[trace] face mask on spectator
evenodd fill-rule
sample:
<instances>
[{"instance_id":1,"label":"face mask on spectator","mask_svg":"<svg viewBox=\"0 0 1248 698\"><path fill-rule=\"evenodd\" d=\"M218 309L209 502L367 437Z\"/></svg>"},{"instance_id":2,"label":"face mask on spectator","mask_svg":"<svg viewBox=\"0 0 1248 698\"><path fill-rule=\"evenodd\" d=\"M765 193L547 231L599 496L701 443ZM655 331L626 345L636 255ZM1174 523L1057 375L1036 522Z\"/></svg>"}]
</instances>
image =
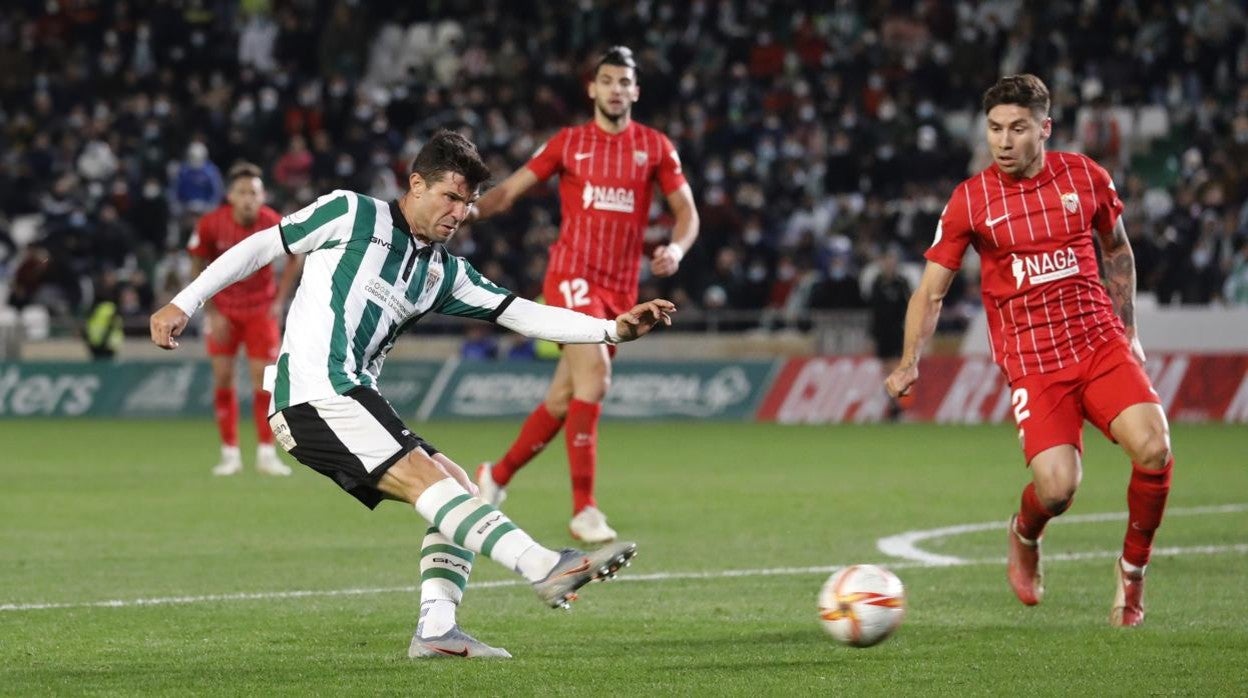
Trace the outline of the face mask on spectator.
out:
<instances>
[{"instance_id":1,"label":"face mask on spectator","mask_svg":"<svg viewBox=\"0 0 1248 698\"><path fill-rule=\"evenodd\" d=\"M271 88L267 87L261 90L259 103L262 111L269 112L275 110L278 105L279 97L277 91Z\"/></svg>"}]
</instances>

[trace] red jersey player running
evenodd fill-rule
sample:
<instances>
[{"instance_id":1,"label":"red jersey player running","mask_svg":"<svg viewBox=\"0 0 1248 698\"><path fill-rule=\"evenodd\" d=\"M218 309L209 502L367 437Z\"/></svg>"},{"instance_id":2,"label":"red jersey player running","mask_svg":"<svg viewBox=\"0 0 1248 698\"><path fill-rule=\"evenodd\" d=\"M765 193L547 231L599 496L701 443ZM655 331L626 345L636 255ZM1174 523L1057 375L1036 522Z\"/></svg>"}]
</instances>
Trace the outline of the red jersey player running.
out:
<instances>
[{"instance_id":1,"label":"red jersey player running","mask_svg":"<svg viewBox=\"0 0 1248 698\"><path fill-rule=\"evenodd\" d=\"M261 388L264 367L276 361L280 342L278 320L301 269L301 257L287 258L280 285L276 283L272 265L266 265L251 276L224 289L206 304L206 343L213 373L215 415L222 443L220 462L212 470L214 475L228 476L241 472L242 464L238 443L238 405L234 387L234 361L240 347L245 345L253 391L253 410L258 439L256 467L262 474L288 475L292 472L276 455L268 419L270 394ZM281 216L265 204L265 192L260 169L253 164L241 162L232 167L228 174L227 202L201 217L188 246L192 261L192 275L196 276L225 251L255 232L276 226Z\"/></svg>"},{"instance_id":2,"label":"red jersey player running","mask_svg":"<svg viewBox=\"0 0 1248 698\"><path fill-rule=\"evenodd\" d=\"M662 133L631 120L631 107L640 96L632 50L616 45L601 55L587 89L595 111L591 122L560 130L521 168L481 197L470 220L487 218L509 209L516 199L540 181L560 175L561 225L559 238L552 247L542 295L547 303L603 318L613 318L636 304L644 238L654 182L658 183L675 217L670 243L655 248L649 267L659 277L673 275L698 234L699 218L675 148ZM594 493L597 434L601 405L610 383L613 348L600 345L566 345L563 350L545 399L527 418L518 437L500 461L480 465L477 475L482 497L496 506L505 498L504 486L564 427L573 494L573 516L569 528L573 537L590 544L611 541L617 536L596 504Z\"/></svg>"},{"instance_id":3,"label":"red jersey player running","mask_svg":"<svg viewBox=\"0 0 1248 698\"><path fill-rule=\"evenodd\" d=\"M1155 531L1161 523L1173 467L1167 420L1142 366L1144 358L1134 322L1135 272L1133 254L1120 216L1123 206L1106 171L1084 155L1044 151L1051 129L1049 93L1042 81L1031 74L1002 77L982 98L993 165L958 185L941 216L922 280L907 309L903 361L885 382L890 396L904 395L918 378L918 360L935 327L941 304L969 244L982 256L981 283L994 359L1008 377L1020 440L1033 480L1022 491L1021 508L1009 522L1008 580L1019 599L1028 606L1040 603L1044 590L1039 557L1041 536L1047 521L1068 509L1081 478L1082 423L1086 419L1123 448L1133 465L1128 492L1128 523L1122 555L1115 564L1117 584L1110 620L1117 627L1142 624L1144 575ZM1092 233L1100 238L1106 283L1099 280Z\"/></svg>"}]
</instances>

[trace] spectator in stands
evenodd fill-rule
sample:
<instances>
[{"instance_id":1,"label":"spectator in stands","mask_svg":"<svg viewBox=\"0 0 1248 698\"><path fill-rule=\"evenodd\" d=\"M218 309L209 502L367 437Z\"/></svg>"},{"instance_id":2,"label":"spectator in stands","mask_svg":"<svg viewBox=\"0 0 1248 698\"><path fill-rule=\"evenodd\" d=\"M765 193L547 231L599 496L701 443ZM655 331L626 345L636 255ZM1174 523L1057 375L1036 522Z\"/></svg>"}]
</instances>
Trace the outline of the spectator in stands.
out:
<instances>
[{"instance_id":1,"label":"spectator in stands","mask_svg":"<svg viewBox=\"0 0 1248 698\"><path fill-rule=\"evenodd\" d=\"M1248 237L1240 237L1239 242L1239 247L1233 259L1230 270L1226 278L1222 291L1223 300L1230 305L1239 306L1248 306Z\"/></svg>"},{"instance_id":2,"label":"spectator in stands","mask_svg":"<svg viewBox=\"0 0 1248 698\"><path fill-rule=\"evenodd\" d=\"M864 269L863 283L868 289L865 295L870 314L869 330L874 346L875 356L881 360L884 375L892 372L902 354L904 323L907 306L912 290L911 284L899 271L900 253L896 248L890 248L876 262L874 268ZM890 420L895 421L901 416L902 408L900 400L890 396L890 404L887 415ZM874 272L870 278L867 272Z\"/></svg>"},{"instance_id":3,"label":"spectator in stands","mask_svg":"<svg viewBox=\"0 0 1248 698\"><path fill-rule=\"evenodd\" d=\"M219 168L210 160L207 147L201 141L192 141L186 150L186 156L178 169L174 182L173 193L179 214L199 215L217 206L224 196L224 186Z\"/></svg>"},{"instance_id":4,"label":"spectator in stands","mask_svg":"<svg viewBox=\"0 0 1248 698\"><path fill-rule=\"evenodd\" d=\"M177 269L181 242L166 217L184 223L184 208L219 202L208 166L245 154L271 173L296 133L311 144L311 191L344 186L381 193L393 182L374 159L378 142L415 145L437 125L463 124L496 170L514 169L558 126L576 119L585 57L622 34L647 37L640 57L650 90L637 115L671 133L698 201L706 203L706 248L686 261L686 276L658 284L662 293L701 301L722 249L731 249L752 291L724 290L730 310L757 307L774 284L781 254L800 260L804 246L841 233L854 239L845 267L861 269L891 243L901 244L905 260L917 258L934 234L930 215L916 202L939 199L968 171L967 133L975 132L979 88L1005 64L1053 73L1054 138L1120 154L1120 185L1138 175L1143 195L1126 198L1128 218L1157 197L1174 201L1170 211L1139 218L1138 240L1160 252L1140 291L1189 303L1216 296L1230 269L1224 241L1210 247L1220 282L1199 293L1188 287L1207 205L1196 197L1212 179L1221 182L1226 210L1243 211L1248 192L1248 69L1243 2L1200 0L1179 13L1166 3L1117 0L1073 3L895 3L887 13L856 3L768 2L764 8L771 17L793 17L792 24L758 22L743 0L712 3L716 11L700 12L701 3L614 6L609 26L593 12L556 4L542 13L495 0L468 24L450 4L421 4L375 13L368 3L316 2L247 4L236 19L225 3L201 3L193 13L160 2L140 17L131 4L68 19L63 3L13 3L1 15L0 76L0 213L13 217L42 210L41 237L94 229L113 181L124 180L132 205L113 204L140 237L139 263L152 270ZM492 231L510 242L504 249L479 240L474 265L506 253L533 260L558 201L538 195ZM1094 108L1112 111L1163 107L1168 131L1139 154L1125 132L1075 115ZM64 285L90 286L90 246L65 245L49 295L65 297ZM169 170L186 169L203 193L184 199L172 181L166 205L144 193L147 181L165 182ZM514 263L517 290L539 288L543 269ZM276 186L272 194L279 209L295 203L297 191ZM203 147L203 164L188 169L183 156L193 142ZM762 216L757 242L744 241L754 215ZM98 41L74 44L67 28ZM68 318L85 312L61 300ZM830 262L820 254L817 265L827 276ZM65 227L74 210L84 225Z\"/></svg>"}]
</instances>

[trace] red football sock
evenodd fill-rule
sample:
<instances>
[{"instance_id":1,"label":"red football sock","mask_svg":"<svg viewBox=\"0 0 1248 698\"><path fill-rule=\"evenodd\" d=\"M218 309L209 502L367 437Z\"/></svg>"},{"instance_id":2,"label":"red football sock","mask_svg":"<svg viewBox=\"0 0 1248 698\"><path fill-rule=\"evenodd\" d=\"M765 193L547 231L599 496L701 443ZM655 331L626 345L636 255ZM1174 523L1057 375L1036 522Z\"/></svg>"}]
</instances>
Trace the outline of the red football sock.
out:
<instances>
[{"instance_id":1,"label":"red football sock","mask_svg":"<svg viewBox=\"0 0 1248 698\"><path fill-rule=\"evenodd\" d=\"M519 470L544 449L562 427L564 420L553 416L542 403L527 417L518 436L502 459L495 463L492 468L492 475L497 484L504 487L515 474Z\"/></svg>"},{"instance_id":2,"label":"red football sock","mask_svg":"<svg viewBox=\"0 0 1248 698\"><path fill-rule=\"evenodd\" d=\"M253 415L255 422L259 445L271 445L273 441L273 436L268 419L268 410L270 402L270 393L263 390L253 390Z\"/></svg>"},{"instance_id":3,"label":"red football sock","mask_svg":"<svg viewBox=\"0 0 1248 698\"><path fill-rule=\"evenodd\" d=\"M1029 484L1023 489L1020 508L1016 523L1016 532L1021 536L1029 540L1036 540L1041 536L1046 525L1049 520L1062 512L1052 512L1045 507L1036 494L1034 482Z\"/></svg>"},{"instance_id":4,"label":"red football sock","mask_svg":"<svg viewBox=\"0 0 1248 698\"><path fill-rule=\"evenodd\" d=\"M1145 469L1134 463L1127 494L1129 514L1127 530L1124 540L1123 557L1126 562L1137 567L1144 567L1149 561L1154 533L1161 523L1170 486L1174 460L1172 456L1161 470Z\"/></svg>"},{"instance_id":5,"label":"red football sock","mask_svg":"<svg viewBox=\"0 0 1248 698\"><path fill-rule=\"evenodd\" d=\"M597 428L601 410L601 403L593 403L573 399L569 406L565 436L568 455L572 487L574 514L589 506L595 506L594 489L596 462Z\"/></svg>"},{"instance_id":6,"label":"red football sock","mask_svg":"<svg viewBox=\"0 0 1248 698\"><path fill-rule=\"evenodd\" d=\"M216 389L214 393L214 411L222 443L226 446L238 446L238 405L234 388Z\"/></svg>"}]
</instances>

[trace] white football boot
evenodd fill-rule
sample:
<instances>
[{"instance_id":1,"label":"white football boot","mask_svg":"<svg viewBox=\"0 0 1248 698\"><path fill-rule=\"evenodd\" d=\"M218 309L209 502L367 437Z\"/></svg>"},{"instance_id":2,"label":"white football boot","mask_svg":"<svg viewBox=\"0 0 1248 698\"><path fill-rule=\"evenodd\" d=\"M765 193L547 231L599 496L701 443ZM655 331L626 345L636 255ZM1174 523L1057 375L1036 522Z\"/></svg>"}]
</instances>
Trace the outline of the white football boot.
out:
<instances>
[{"instance_id":1,"label":"white football boot","mask_svg":"<svg viewBox=\"0 0 1248 698\"><path fill-rule=\"evenodd\" d=\"M585 543L594 544L606 543L615 540L617 536L617 532L607 525L606 517L598 508L590 506L583 509L572 518L569 525L569 530L572 537Z\"/></svg>"},{"instance_id":2,"label":"white football boot","mask_svg":"<svg viewBox=\"0 0 1248 698\"><path fill-rule=\"evenodd\" d=\"M480 464L477 470L476 477L479 490L479 497L488 504L495 507L501 507L502 502L507 498L505 487L497 484L492 475L492 463L487 461Z\"/></svg>"},{"instance_id":3,"label":"white football boot","mask_svg":"<svg viewBox=\"0 0 1248 698\"><path fill-rule=\"evenodd\" d=\"M282 462L277 455L274 445L260 445L257 450L256 465L257 471L265 475L278 476L288 476L292 474L291 468Z\"/></svg>"},{"instance_id":4,"label":"white football boot","mask_svg":"<svg viewBox=\"0 0 1248 698\"><path fill-rule=\"evenodd\" d=\"M229 476L237 474L241 472L243 468L240 451L237 446L221 446L221 458L218 464L211 469L214 476Z\"/></svg>"}]
</instances>

